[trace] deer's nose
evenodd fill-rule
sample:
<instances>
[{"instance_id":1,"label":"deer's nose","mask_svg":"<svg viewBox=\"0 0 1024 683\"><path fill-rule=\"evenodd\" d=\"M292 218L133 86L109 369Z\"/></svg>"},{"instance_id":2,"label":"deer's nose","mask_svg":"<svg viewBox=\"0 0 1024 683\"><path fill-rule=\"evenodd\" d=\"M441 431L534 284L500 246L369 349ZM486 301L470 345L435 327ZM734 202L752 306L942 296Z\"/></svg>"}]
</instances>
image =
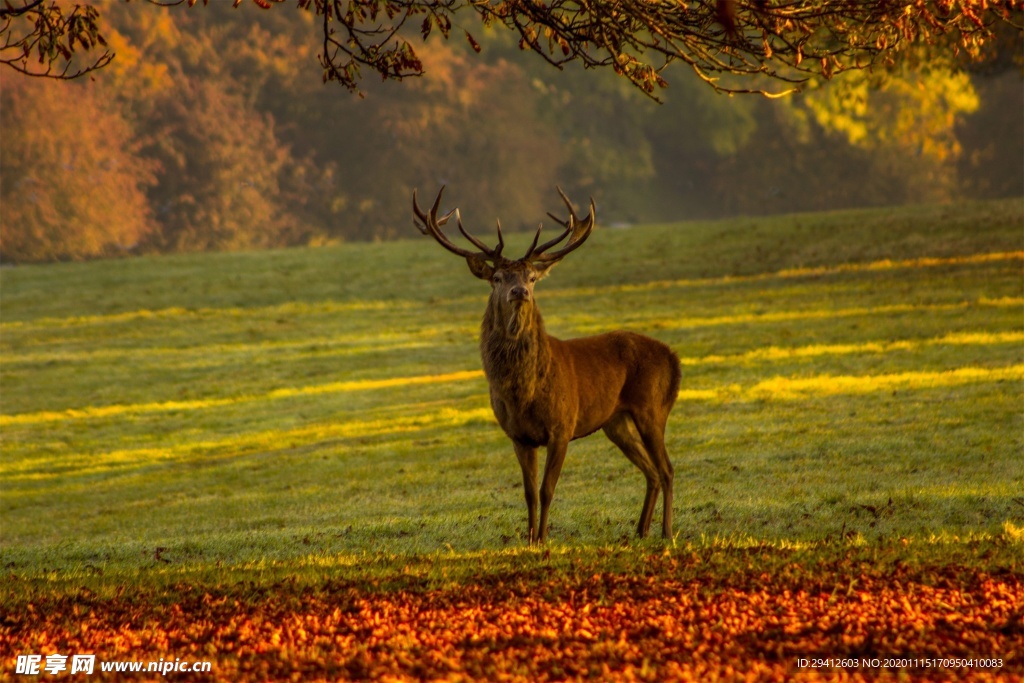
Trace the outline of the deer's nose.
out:
<instances>
[{"instance_id":1,"label":"deer's nose","mask_svg":"<svg viewBox=\"0 0 1024 683\"><path fill-rule=\"evenodd\" d=\"M508 300L511 301L526 301L530 299L530 294L527 288L522 286L516 286L509 289Z\"/></svg>"}]
</instances>

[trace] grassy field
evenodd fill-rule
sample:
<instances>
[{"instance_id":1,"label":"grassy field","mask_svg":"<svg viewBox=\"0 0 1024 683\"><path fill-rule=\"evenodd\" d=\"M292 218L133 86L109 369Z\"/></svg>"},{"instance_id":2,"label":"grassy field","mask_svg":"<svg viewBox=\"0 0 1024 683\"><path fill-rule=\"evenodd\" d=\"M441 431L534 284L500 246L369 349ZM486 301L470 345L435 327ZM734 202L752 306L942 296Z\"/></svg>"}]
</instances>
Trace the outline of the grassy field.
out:
<instances>
[{"instance_id":1,"label":"grassy field","mask_svg":"<svg viewBox=\"0 0 1024 683\"><path fill-rule=\"evenodd\" d=\"M551 545L526 550L520 467L490 412L476 344L487 292L461 261L426 240L241 254L191 255L4 269L0 274L0 530L0 560L8 577L1 600L10 609L83 591L112 596L130 588L181 596L177 586L271 585L291 577L313 585L338 578L388 584L416 574L432 588L533 568L567 572L576 565L629 576L655 555L703 556L707 567L748 568L751 547L770 554L773 567L857 557L865 561L968 566L1020 576L1024 544L1024 202L1017 200L943 207L921 207L600 230L536 289L549 332L565 338L625 327L670 343L683 361L683 386L669 425L668 448L676 468L676 538L638 542L632 536L643 495L643 477L601 434L571 444L552 509Z\"/></svg>"}]
</instances>

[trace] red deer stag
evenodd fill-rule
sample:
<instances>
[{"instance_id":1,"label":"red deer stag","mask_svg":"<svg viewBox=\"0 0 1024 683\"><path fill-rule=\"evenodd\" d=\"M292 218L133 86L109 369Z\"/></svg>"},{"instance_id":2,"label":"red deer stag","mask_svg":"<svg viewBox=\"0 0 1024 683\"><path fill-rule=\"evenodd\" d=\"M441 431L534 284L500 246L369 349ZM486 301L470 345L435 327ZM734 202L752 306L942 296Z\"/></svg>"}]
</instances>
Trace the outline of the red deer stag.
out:
<instances>
[{"instance_id":1,"label":"red deer stag","mask_svg":"<svg viewBox=\"0 0 1024 683\"><path fill-rule=\"evenodd\" d=\"M646 480L646 493L637 531L642 538L648 534L659 490L663 493L663 537L672 536L673 471L664 442L667 419L677 397L681 376L679 359L665 343L631 332L621 331L563 341L548 335L533 295L534 285L559 261L584 243L595 225L595 209L592 199L588 216L581 222L563 191L558 190L570 213L565 222L549 214L565 228L558 237L538 246L540 228L523 258L512 260L501 255L504 244L499 221L498 244L492 249L464 229L457 208L438 218L443 186L429 212L424 213L412 195L417 228L449 251L465 258L473 275L490 283L492 290L483 320L480 347L495 417L512 442L522 470L528 514L530 544L547 540L549 509L569 442L603 429L608 438L640 469ZM460 232L477 250L464 249L452 243L440 229L454 214ZM539 493L540 515L537 519L538 473L537 449L542 445L548 450ZM561 248L547 252L567 238Z\"/></svg>"}]
</instances>

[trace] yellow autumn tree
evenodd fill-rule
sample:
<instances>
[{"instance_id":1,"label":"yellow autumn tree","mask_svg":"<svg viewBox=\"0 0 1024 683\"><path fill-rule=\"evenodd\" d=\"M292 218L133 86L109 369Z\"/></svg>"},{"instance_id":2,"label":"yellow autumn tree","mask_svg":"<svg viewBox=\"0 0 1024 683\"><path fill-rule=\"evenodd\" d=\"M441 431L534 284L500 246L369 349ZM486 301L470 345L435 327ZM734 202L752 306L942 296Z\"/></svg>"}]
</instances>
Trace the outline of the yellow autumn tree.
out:
<instances>
[{"instance_id":1,"label":"yellow autumn tree","mask_svg":"<svg viewBox=\"0 0 1024 683\"><path fill-rule=\"evenodd\" d=\"M0 125L4 133L0 165L0 257L6 262L29 262L82 259L131 251L154 227L144 189L154 182L153 164L135 153L132 128L95 83L65 84L17 76L4 78L0 88Z\"/></svg>"},{"instance_id":2,"label":"yellow autumn tree","mask_svg":"<svg viewBox=\"0 0 1024 683\"><path fill-rule=\"evenodd\" d=\"M873 152L875 163L888 172L904 178L908 184L908 195L918 201L948 201L955 193L956 172L955 161L962 151L956 132L957 123L979 108L979 99L968 74L940 64L921 69L906 69L894 74L880 75L867 72L856 72L808 92L803 101L806 110L823 128L842 134L850 144Z\"/></svg>"}]
</instances>

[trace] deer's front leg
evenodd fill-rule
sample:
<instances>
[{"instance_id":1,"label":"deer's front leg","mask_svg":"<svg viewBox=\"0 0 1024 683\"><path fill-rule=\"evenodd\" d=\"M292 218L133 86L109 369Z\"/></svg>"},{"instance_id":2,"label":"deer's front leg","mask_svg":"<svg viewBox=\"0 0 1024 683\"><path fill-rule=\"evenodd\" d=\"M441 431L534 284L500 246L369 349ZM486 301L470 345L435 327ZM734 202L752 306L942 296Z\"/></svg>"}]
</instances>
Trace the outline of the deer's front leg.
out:
<instances>
[{"instance_id":1,"label":"deer's front leg","mask_svg":"<svg viewBox=\"0 0 1024 683\"><path fill-rule=\"evenodd\" d=\"M538 472L537 449L513 441L514 449L522 470L525 496L528 513L528 532L529 542L531 546L538 538L537 515L537 504L538 484L537 480Z\"/></svg>"},{"instance_id":2,"label":"deer's front leg","mask_svg":"<svg viewBox=\"0 0 1024 683\"><path fill-rule=\"evenodd\" d=\"M547 540L549 507L552 501L554 492L566 454L569 440L551 437L548 442L543 483L540 492L541 509L540 514L540 530L539 541L543 543Z\"/></svg>"}]
</instances>

